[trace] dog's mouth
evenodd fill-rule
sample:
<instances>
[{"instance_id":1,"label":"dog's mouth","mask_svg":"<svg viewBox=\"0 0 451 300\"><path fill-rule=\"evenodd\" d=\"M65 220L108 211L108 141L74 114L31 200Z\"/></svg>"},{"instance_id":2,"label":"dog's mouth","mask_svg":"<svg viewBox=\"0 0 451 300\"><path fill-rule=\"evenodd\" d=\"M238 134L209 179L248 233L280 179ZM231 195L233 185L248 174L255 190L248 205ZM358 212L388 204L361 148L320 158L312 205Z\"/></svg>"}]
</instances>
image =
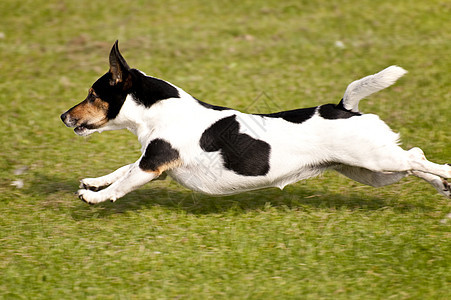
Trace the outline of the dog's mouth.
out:
<instances>
[{"instance_id":1,"label":"dog's mouth","mask_svg":"<svg viewBox=\"0 0 451 300\"><path fill-rule=\"evenodd\" d=\"M86 124L82 124L80 125L75 127L74 130L75 133L80 136L86 136L92 133L93 133L96 128L96 126L94 126Z\"/></svg>"},{"instance_id":2,"label":"dog's mouth","mask_svg":"<svg viewBox=\"0 0 451 300\"><path fill-rule=\"evenodd\" d=\"M96 119L90 119L84 118L84 120L82 120L71 117L67 112L63 114L62 113L61 118L64 124L68 127L74 128L75 135L76 134L80 136L86 136L96 131L101 127L105 125L108 121L107 117Z\"/></svg>"},{"instance_id":3,"label":"dog's mouth","mask_svg":"<svg viewBox=\"0 0 451 300\"><path fill-rule=\"evenodd\" d=\"M83 135L83 133L85 133L88 129L88 128L82 125L78 126L77 125L74 129L74 132L78 135Z\"/></svg>"}]
</instances>

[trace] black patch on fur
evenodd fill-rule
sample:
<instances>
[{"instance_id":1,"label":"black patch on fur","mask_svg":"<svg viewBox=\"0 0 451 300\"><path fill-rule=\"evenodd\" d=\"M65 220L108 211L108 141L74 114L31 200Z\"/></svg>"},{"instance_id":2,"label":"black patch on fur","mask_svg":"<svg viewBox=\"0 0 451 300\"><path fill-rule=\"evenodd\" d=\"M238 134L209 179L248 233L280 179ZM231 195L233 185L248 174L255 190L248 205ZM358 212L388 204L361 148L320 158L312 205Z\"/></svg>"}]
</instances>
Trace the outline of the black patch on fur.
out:
<instances>
[{"instance_id":1,"label":"black patch on fur","mask_svg":"<svg viewBox=\"0 0 451 300\"><path fill-rule=\"evenodd\" d=\"M171 146L171 144L166 141L162 139L154 139L149 143L147 147L144 155L139 164L140 168L145 171L157 171L159 167L163 166L163 165L174 161L179 158L179 152Z\"/></svg>"},{"instance_id":2,"label":"black patch on fur","mask_svg":"<svg viewBox=\"0 0 451 300\"><path fill-rule=\"evenodd\" d=\"M236 119L236 115L232 115L216 122L203 132L200 141L200 146L204 151L209 152L219 151L224 161L224 167L238 174L245 176L262 176L267 174L269 170L270 145L263 141L253 138L247 134L239 133L240 125Z\"/></svg>"},{"instance_id":3,"label":"black patch on fur","mask_svg":"<svg viewBox=\"0 0 451 300\"><path fill-rule=\"evenodd\" d=\"M341 104L336 105L332 104L328 104L320 106L319 109L319 113L322 118L327 119L345 119L361 115L361 113L353 112L345 109L343 106L342 102L340 102Z\"/></svg>"},{"instance_id":4,"label":"black patch on fur","mask_svg":"<svg viewBox=\"0 0 451 300\"><path fill-rule=\"evenodd\" d=\"M172 98L180 98L178 90L173 86L167 82L153 77L146 76L137 70L131 68L130 73L132 77L132 85L131 92L135 99L138 103L143 105L148 108L157 102L161 100Z\"/></svg>"},{"instance_id":5,"label":"black patch on fur","mask_svg":"<svg viewBox=\"0 0 451 300\"><path fill-rule=\"evenodd\" d=\"M339 103L336 107L336 108L341 110L350 111L348 110L344 107L343 98L342 98Z\"/></svg>"},{"instance_id":6,"label":"black patch on fur","mask_svg":"<svg viewBox=\"0 0 451 300\"><path fill-rule=\"evenodd\" d=\"M115 118L118 114L128 94L123 81L115 85L110 85L110 81L112 80L112 73L108 72L98 79L92 86L93 89L100 99L101 99L109 104L109 106L107 114L107 118L110 120Z\"/></svg>"},{"instance_id":7,"label":"black patch on fur","mask_svg":"<svg viewBox=\"0 0 451 300\"><path fill-rule=\"evenodd\" d=\"M265 114L257 114L257 115L266 117L277 118L281 118L289 122L293 123L300 124L306 121L311 118L314 114L317 108L318 107L311 107L313 108L308 108L292 110L279 112L275 113Z\"/></svg>"},{"instance_id":8,"label":"black patch on fur","mask_svg":"<svg viewBox=\"0 0 451 300\"><path fill-rule=\"evenodd\" d=\"M197 99L195 99L199 102L198 103L207 108L210 109L221 111L224 110L230 110L230 108L219 106L209 104L201 101Z\"/></svg>"},{"instance_id":9,"label":"black patch on fur","mask_svg":"<svg viewBox=\"0 0 451 300\"><path fill-rule=\"evenodd\" d=\"M158 101L170 98L179 98L180 96L177 89L165 81L155 78L146 76L135 69L132 69L124 73L124 80L113 85L109 84L113 81L111 72L106 73L95 82L92 87L99 98L108 103L109 107L107 117L110 120L115 118L118 114L128 94L134 95L134 100L148 108L149 107Z\"/></svg>"}]
</instances>

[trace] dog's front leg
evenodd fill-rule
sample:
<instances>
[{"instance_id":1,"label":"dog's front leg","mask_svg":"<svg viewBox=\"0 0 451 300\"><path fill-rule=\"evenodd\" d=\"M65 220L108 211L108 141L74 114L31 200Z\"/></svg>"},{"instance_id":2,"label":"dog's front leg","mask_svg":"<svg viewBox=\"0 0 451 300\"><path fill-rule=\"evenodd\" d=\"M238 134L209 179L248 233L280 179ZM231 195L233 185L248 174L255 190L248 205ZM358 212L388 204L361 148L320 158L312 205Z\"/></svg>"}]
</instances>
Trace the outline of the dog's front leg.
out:
<instances>
[{"instance_id":1,"label":"dog's front leg","mask_svg":"<svg viewBox=\"0 0 451 300\"><path fill-rule=\"evenodd\" d=\"M125 166L124 166L111 173L104 176L99 177L95 178L86 178L81 180L80 182L80 186L79 187L83 189L95 191L98 191L105 188L113 183L122 177L131 169L134 164L130 164Z\"/></svg>"},{"instance_id":2,"label":"dog's front leg","mask_svg":"<svg viewBox=\"0 0 451 300\"><path fill-rule=\"evenodd\" d=\"M118 179L108 187L100 191L94 191L86 189L79 189L78 194L79 198L88 203L93 204L102 202L108 200L114 201L150 181L158 177L164 172L181 164L181 161L178 150L174 149L169 142L162 139L153 139L148 145L145 151L140 159L129 167L128 170L124 167L111 174L111 179L124 172L123 176Z\"/></svg>"},{"instance_id":3,"label":"dog's front leg","mask_svg":"<svg viewBox=\"0 0 451 300\"><path fill-rule=\"evenodd\" d=\"M94 204L102 202L109 200L114 202L119 198L132 191L138 188L148 182L158 177L162 173L157 171L145 171L140 168L139 164L136 163L131 165L122 177L118 179L108 187L102 190L96 192L91 190L86 189L82 189L78 190L78 195L80 199L90 204ZM115 172L111 173L114 174Z\"/></svg>"}]
</instances>

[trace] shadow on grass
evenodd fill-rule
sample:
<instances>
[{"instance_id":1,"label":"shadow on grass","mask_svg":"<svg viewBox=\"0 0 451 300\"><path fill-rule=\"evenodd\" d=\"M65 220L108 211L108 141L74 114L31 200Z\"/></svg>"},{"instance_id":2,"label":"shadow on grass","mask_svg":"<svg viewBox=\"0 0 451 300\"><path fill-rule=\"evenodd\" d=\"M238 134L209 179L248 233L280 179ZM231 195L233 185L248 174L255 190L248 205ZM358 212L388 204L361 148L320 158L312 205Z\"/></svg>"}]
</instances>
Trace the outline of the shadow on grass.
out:
<instances>
[{"instance_id":1,"label":"shadow on grass","mask_svg":"<svg viewBox=\"0 0 451 300\"><path fill-rule=\"evenodd\" d=\"M293 210L296 209L322 208L327 209L345 208L353 210L363 209L372 210L380 209L387 206L387 202L383 200L374 198L369 198L363 199L352 196L345 196L337 194L332 194L316 195L303 188L294 187L287 191L281 191L275 188L254 191L228 196L212 196L186 191L142 190L136 192L127 199L113 204L114 205L105 204L105 206L116 212L122 212L136 208L140 209L157 205L162 207L184 211L188 213L197 214L223 213L233 211L239 213L249 211L264 209L269 206L270 207Z\"/></svg>"},{"instance_id":2,"label":"shadow on grass","mask_svg":"<svg viewBox=\"0 0 451 300\"><path fill-rule=\"evenodd\" d=\"M416 203L401 203L394 197L387 197L386 193L382 197L368 196L363 190L343 189L339 192L333 191L334 187L308 185L303 183L296 184L286 187L284 191L274 188L265 189L228 196L212 196L196 193L179 186L169 179L153 182L140 189L129 194L113 203L107 202L91 206L77 200L75 193L78 188L78 180L73 178L57 178L44 174L37 175L30 188L24 191L34 195L46 196L47 202L52 206L69 208L74 219L84 219L106 217L110 215L148 209L157 206L171 210L180 211L195 215L224 213L229 212L243 213L256 210L264 209L269 206L275 208L292 210L301 209L337 209L374 211L390 207L399 212L411 211L413 209L431 210L432 208Z\"/></svg>"}]
</instances>

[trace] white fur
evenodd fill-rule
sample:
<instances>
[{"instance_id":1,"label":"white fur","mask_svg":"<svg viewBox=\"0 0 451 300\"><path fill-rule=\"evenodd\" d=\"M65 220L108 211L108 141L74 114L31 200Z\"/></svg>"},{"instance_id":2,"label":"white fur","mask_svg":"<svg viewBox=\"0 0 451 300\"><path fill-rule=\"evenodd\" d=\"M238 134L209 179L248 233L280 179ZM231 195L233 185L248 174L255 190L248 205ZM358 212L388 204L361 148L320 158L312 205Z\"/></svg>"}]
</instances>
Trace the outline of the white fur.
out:
<instances>
[{"instance_id":1,"label":"white fur","mask_svg":"<svg viewBox=\"0 0 451 300\"><path fill-rule=\"evenodd\" d=\"M317 111L314 116L299 125L279 118L262 117L243 113L233 110L214 110L206 108L183 90L179 89L181 99L169 99L158 102L149 108L145 108L135 102L131 95L127 97L119 115L98 131L126 128L137 136L142 146L143 155L149 142L157 138L164 139L179 151L181 163L164 171L175 180L190 189L208 194L225 195L267 187L275 187L282 188L288 184L317 175L327 169L333 169L357 181L374 186L380 186L393 183L410 174L417 176L429 182L445 196L450 197L450 188L448 183L441 178L451 178L451 166L430 163L415 150L407 152L398 146L399 135L393 132L377 115L369 114L343 119L323 119ZM206 152L201 149L199 141L203 132L216 121L235 114L240 126L240 132L267 143L271 146L270 169L265 176L243 176L225 168L219 152ZM109 175L97 178L88 178L81 181L80 197L89 203L96 203L108 200L115 200L158 176L144 171L138 167L142 156L136 163L121 168ZM343 98L344 108L357 112L359 100L392 84L407 71L399 67L392 66L378 73L353 82L348 87ZM87 189L108 186L104 189L96 192Z\"/></svg>"},{"instance_id":2,"label":"white fur","mask_svg":"<svg viewBox=\"0 0 451 300\"><path fill-rule=\"evenodd\" d=\"M407 73L407 71L400 67L396 66L391 66L373 75L370 75L363 78L355 81L348 85L348 86L343 97L343 102L345 108L354 112L358 112L358 105L360 100L374 93L386 88L395 83L397 79L398 79Z\"/></svg>"}]
</instances>

